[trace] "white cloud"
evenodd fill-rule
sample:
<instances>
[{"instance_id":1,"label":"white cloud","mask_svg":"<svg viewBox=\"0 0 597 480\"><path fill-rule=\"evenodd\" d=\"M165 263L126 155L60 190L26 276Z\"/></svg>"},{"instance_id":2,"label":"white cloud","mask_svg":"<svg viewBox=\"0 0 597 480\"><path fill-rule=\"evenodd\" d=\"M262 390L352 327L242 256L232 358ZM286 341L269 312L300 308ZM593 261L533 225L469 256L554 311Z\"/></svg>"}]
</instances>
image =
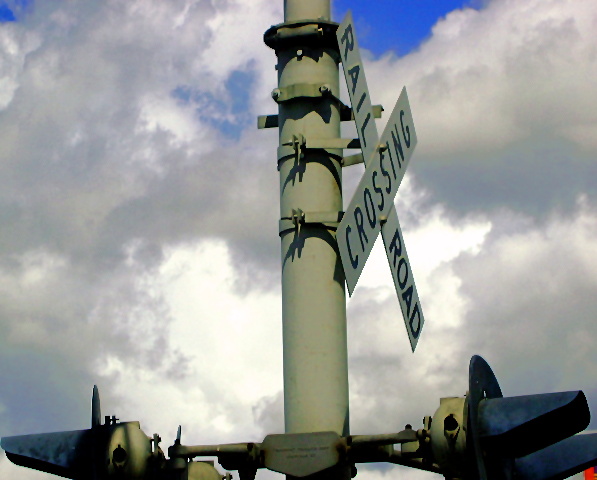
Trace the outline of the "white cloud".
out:
<instances>
[{"instance_id":1,"label":"white cloud","mask_svg":"<svg viewBox=\"0 0 597 480\"><path fill-rule=\"evenodd\" d=\"M594 106L597 102L592 80L597 75L597 61L594 54L593 33L597 15L594 3L589 0L570 2L536 0L521 2L506 0L495 0L480 10L467 9L455 10L435 25L432 37L416 51L402 58L388 54L377 60L368 62L367 68L370 87L386 107L392 106L403 84L408 87L419 138L418 154L440 157L452 154L482 153L502 148L541 132L578 141L588 137L585 132L580 140L577 131L593 132L596 120ZM581 146L589 148L585 140Z\"/></svg>"},{"instance_id":2,"label":"white cloud","mask_svg":"<svg viewBox=\"0 0 597 480\"><path fill-rule=\"evenodd\" d=\"M597 276L592 268L597 254L594 241L597 233L597 215L594 207L581 198L576 211L571 215L555 215L546 225L532 225L523 230L495 235L475 262L465 261L456 270L468 280L465 292L474 307L471 314L480 332L469 341L496 357L498 366L504 370L516 389L523 391L526 386L522 377L535 369L536 388L552 390L583 388L591 389L596 377L592 364L592 346L595 342L594 313L596 307L594 293L597 289ZM510 352L523 352L529 357L524 368L512 369L513 363L520 361L517 355L503 355L500 351L505 344ZM597 398L589 400L594 407Z\"/></svg>"}]
</instances>

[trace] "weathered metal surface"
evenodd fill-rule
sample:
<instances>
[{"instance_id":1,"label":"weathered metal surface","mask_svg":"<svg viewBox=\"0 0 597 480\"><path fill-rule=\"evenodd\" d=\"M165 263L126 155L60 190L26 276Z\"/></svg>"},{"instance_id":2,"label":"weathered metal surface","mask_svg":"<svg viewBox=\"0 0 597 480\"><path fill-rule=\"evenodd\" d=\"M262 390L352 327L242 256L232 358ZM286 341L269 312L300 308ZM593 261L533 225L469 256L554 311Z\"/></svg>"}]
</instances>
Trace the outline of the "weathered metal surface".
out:
<instances>
[{"instance_id":1,"label":"weathered metal surface","mask_svg":"<svg viewBox=\"0 0 597 480\"><path fill-rule=\"evenodd\" d=\"M272 91L272 98L278 103L294 100L300 98L317 98L329 95L337 97L338 92L333 92L330 87L326 84L297 83L297 84L289 85L285 87L277 88Z\"/></svg>"},{"instance_id":2,"label":"weathered metal surface","mask_svg":"<svg viewBox=\"0 0 597 480\"><path fill-rule=\"evenodd\" d=\"M353 140L345 141L339 137L342 105L335 95L339 92L338 53L335 35L337 24L330 21L330 0L286 0L285 5L285 22L269 29L264 36L265 43L276 50L279 99L287 92L294 100L278 102L279 147L277 154L280 177L280 219L286 219L291 211L314 212L342 212L342 149L347 148ZM322 223L302 221L300 228L286 228L286 221L281 227L282 297L283 335L285 432L290 433L332 431L340 435L348 435L348 378L346 332L346 306L344 280L337 251L334 231ZM319 86L315 89L303 88L306 84Z\"/></svg>"},{"instance_id":3,"label":"weathered metal surface","mask_svg":"<svg viewBox=\"0 0 597 480\"><path fill-rule=\"evenodd\" d=\"M92 472L93 466L93 452L94 438L90 429L74 431L40 434L6 437L2 438L1 445L6 452L7 458L15 464L68 478L80 478Z\"/></svg>"},{"instance_id":4,"label":"weathered metal surface","mask_svg":"<svg viewBox=\"0 0 597 480\"><path fill-rule=\"evenodd\" d=\"M514 463L515 467L517 480L562 480L597 464L597 434L578 434L527 456L515 459Z\"/></svg>"},{"instance_id":5,"label":"weathered metal surface","mask_svg":"<svg viewBox=\"0 0 597 480\"><path fill-rule=\"evenodd\" d=\"M597 435L573 435L588 426L590 417L585 395L580 391L551 393L504 398L494 373L484 359L478 356L473 356L469 367L468 430L471 443L468 448L475 462L468 474L483 480L500 480L515 477L521 480L559 480L579 472L597 461Z\"/></svg>"},{"instance_id":6,"label":"weathered metal surface","mask_svg":"<svg viewBox=\"0 0 597 480\"><path fill-rule=\"evenodd\" d=\"M336 432L315 432L313 433L282 434L266 436L261 446L264 457L264 465L268 469L296 477L305 477L337 465L340 460L341 450L345 449L345 443Z\"/></svg>"},{"instance_id":7,"label":"weathered metal surface","mask_svg":"<svg viewBox=\"0 0 597 480\"><path fill-rule=\"evenodd\" d=\"M187 480L223 480L223 477L214 466L206 462L190 462L187 467Z\"/></svg>"},{"instance_id":8,"label":"weathered metal surface","mask_svg":"<svg viewBox=\"0 0 597 480\"><path fill-rule=\"evenodd\" d=\"M343 212L303 212L299 209L297 209L292 211L290 215L281 218L279 222L279 234L281 235L289 231L293 231L298 235L303 227L307 225L312 225L329 229L335 231L342 217Z\"/></svg>"},{"instance_id":9,"label":"weathered metal surface","mask_svg":"<svg viewBox=\"0 0 597 480\"><path fill-rule=\"evenodd\" d=\"M258 129L271 128L276 128L279 126L278 121L278 115L261 115L257 117L257 125ZM340 121L350 121L354 120L354 113L351 108L345 105L341 105L340 116ZM381 118L383 110L383 107L380 105L373 105L373 113L375 118Z\"/></svg>"},{"instance_id":10,"label":"weathered metal surface","mask_svg":"<svg viewBox=\"0 0 597 480\"><path fill-rule=\"evenodd\" d=\"M521 457L560 441L583 430L589 425L590 417L588 406L584 393L580 391L572 391L490 399L485 399L479 403L479 435L484 449L498 451L505 456Z\"/></svg>"},{"instance_id":11,"label":"weathered metal surface","mask_svg":"<svg viewBox=\"0 0 597 480\"><path fill-rule=\"evenodd\" d=\"M101 425L101 406L100 402L99 391L97 385L94 385L92 395L92 404L91 427L93 428Z\"/></svg>"},{"instance_id":12,"label":"weathered metal surface","mask_svg":"<svg viewBox=\"0 0 597 480\"><path fill-rule=\"evenodd\" d=\"M411 428L408 428L400 432L388 434L366 435L353 435L348 438L348 444L352 447L364 446L371 447L369 446L391 445L408 442L417 441L417 432Z\"/></svg>"},{"instance_id":13,"label":"weathered metal surface","mask_svg":"<svg viewBox=\"0 0 597 480\"><path fill-rule=\"evenodd\" d=\"M431 423L430 435L431 451L434 462L439 465L443 473L450 478L461 478L463 473L462 466L468 459L467 455L466 444L467 429L465 412L466 410L466 400L462 397L448 397L440 399L440 406L433 416Z\"/></svg>"}]
</instances>

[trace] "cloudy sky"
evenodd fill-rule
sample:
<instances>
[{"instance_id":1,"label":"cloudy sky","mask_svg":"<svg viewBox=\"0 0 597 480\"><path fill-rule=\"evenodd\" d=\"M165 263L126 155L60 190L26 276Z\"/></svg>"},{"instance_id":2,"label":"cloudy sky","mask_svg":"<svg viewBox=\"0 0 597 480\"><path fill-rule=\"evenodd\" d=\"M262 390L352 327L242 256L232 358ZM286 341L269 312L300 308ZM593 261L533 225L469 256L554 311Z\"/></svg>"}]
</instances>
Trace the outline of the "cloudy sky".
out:
<instances>
[{"instance_id":1,"label":"cloudy sky","mask_svg":"<svg viewBox=\"0 0 597 480\"><path fill-rule=\"evenodd\" d=\"M281 314L278 218L277 130L256 130L256 115L277 112L269 93L276 86L275 55L262 41L263 31L283 20L283 2L268 0L28 1L1 3L3 17L17 20L0 23L0 436L88 428L92 385L100 386L103 413L140 422L146 434L160 433L167 448L181 423L186 444L260 441L267 434L283 432ZM381 433L401 430L407 422L420 428L422 416L433 414L442 396L462 396L467 389L468 361L473 354L481 354L494 369L506 395L582 389L597 413L597 91L596 3L592 0L506 0L434 2L363 2L339 0L334 4L335 22L353 9L373 103L382 103L388 113L406 84L420 142L395 200L426 320L416 353L411 353L382 244L378 244L348 305L351 433ZM0 479L45 480L55 477L14 466L0 453ZM360 477L376 479L405 472L398 467L362 466ZM364 170L362 164L345 169L345 205ZM436 476L411 471L413 478L430 479Z\"/></svg>"}]
</instances>

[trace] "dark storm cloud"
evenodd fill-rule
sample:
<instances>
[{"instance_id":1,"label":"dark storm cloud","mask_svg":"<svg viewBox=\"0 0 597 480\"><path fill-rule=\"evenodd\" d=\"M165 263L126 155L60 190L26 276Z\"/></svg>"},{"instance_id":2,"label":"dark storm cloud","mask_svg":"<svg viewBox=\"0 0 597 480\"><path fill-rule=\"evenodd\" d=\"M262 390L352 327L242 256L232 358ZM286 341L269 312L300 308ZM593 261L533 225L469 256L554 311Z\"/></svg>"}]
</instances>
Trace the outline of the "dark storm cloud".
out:
<instances>
[{"instance_id":1,"label":"dark storm cloud","mask_svg":"<svg viewBox=\"0 0 597 480\"><path fill-rule=\"evenodd\" d=\"M541 137L525 142L520 142L505 149L486 155L470 154L455 156L451 155L443 156L440 163L430 156L420 158L410 167L420 187L432 192L429 201L441 201L460 215L506 208L544 220L555 210L573 210L580 192L594 199L597 191L597 164L592 153L580 150L577 145L565 140L561 141Z\"/></svg>"}]
</instances>

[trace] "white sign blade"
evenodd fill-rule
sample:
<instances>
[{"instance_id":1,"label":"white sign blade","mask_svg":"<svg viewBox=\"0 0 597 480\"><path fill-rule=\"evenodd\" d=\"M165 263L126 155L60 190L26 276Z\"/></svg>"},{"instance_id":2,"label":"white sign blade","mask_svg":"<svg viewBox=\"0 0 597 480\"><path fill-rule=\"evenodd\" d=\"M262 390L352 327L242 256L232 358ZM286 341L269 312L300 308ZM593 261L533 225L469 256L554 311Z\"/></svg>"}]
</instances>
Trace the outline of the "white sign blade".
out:
<instances>
[{"instance_id":1,"label":"white sign blade","mask_svg":"<svg viewBox=\"0 0 597 480\"><path fill-rule=\"evenodd\" d=\"M337 38L345 77L363 154L363 157L366 163L371 157L378 145L378 135L366 79L352 17L351 11L348 11L343 21L339 26L337 32Z\"/></svg>"},{"instance_id":2,"label":"white sign blade","mask_svg":"<svg viewBox=\"0 0 597 480\"><path fill-rule=\"evenodd\" d=\"M366 165L378 154L379 141L364 70L351 13L350 10L337 30L337 36L344 72L364 159ZM401 308L411 347L414 353L424 322L424 318L406 251L392 197L392 206L387 215L387 221L381 228L382 235L397 295ZM355 262L355 258L348 242L349 238L345 235L343 240L338 241L342 261L344 265ZM349 279L347 274L347 282L350 295L355 288L360 272L360 270ZM396 156L400 155L404 150L395 151ZM396 128L393 135L400 139ZM411 117L407 125L413 125ZM389 150L388 139L385 144ZM406 135L402 136L406 144ZM416 142L416 135L412 148ZM391 145L394 146L394 138Z\"/></svg>"},{"instance_id":3,"label":"white sign blade","mask_svg":"<svg viewBox=\"0 0 597 480\"><path fill-rule=\"evenodd\" d=\"M387 257L389 261L391 272L404 320L412 351L414 352L424 323L424 318L406 249L395 208L391 208L387 220L382 227L382 236Z\"/></svg>"},{"instance_id":4,"label":"white sign blade","mask_svg":"<svg viewBox=\"0 0 597 480\"><path fill-rule=\"evenodd\" d=\"M364 174L337 230L337 240L345 273L349 294L353 292L360 275L380 230L380 222L388 216L390 209L394 208L394 199L417 142L415 129L405 87L402 92L391 115L380 142L380 146L369 160Z\"/></svg>"}]
</instances>

